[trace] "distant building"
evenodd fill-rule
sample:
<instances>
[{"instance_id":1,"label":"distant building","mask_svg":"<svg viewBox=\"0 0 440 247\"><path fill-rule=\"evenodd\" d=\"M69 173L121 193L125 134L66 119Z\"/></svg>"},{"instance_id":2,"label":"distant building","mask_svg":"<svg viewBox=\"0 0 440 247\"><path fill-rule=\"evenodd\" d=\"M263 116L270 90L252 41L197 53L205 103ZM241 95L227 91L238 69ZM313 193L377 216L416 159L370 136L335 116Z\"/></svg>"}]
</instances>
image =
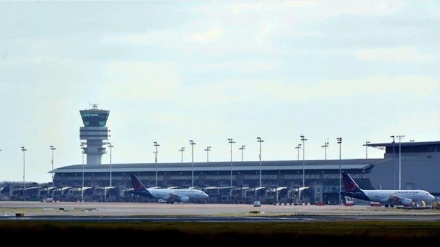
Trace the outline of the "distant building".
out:
<instances>
[{"instance_id":1,"label":"distant building","mask_svg":"<svg viewBox=\"0 0 440 247\"><path fill-rule=\"evenodd\" d=\"M87 140L83 150L87 157L87 164L77 164L54 169L54 186L61 188L65 187L78 188L84 187L109 189L109 184L116 192L116 197L124 199L124 192L131 188L129 174L137 174L147 187L157 186L164 187L176 186L185 187L195 186L206 190L213 200L220 202L247 202L256 198L271 201L323 203L337 204L339 199L339 192L344 190L339 172L344 171L350 174L363 189L422 189L430 191L434 195L440 196L440 141L428 142L368 143L363 146L378 148L385 150L384 158L378 159L308 160L255 161L234 162L231 167L231 162L227 162L145 163L135 163L101 164L101 157L105 150L105 141L110 139L110 130L105 126L110 111L98 110L94 104L93 109L80 111L85 126L80 128L80 140ZM309 188L299 194L297 189L304 185Z\"/></svg>"}]
</instances>

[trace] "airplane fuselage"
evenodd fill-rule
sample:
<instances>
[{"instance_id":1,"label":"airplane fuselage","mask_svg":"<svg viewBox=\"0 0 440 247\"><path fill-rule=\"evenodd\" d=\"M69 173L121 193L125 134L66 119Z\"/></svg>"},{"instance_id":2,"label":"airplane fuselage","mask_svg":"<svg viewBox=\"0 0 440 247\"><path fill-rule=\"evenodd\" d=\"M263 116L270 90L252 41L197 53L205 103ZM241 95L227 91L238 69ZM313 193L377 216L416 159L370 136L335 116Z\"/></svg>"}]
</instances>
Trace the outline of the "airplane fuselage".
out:
<instances>
[{"instance_id":1,"label":"airplane fuselage","mask_svg":"<svg viewBox=\"0 0 440 247\"><path fill-rule=\"evenodd\" d=\"M192 200L203 200L209 198L209 195L204 192L204 191L196 189L175 189L165 188L167 189L159 188L146 188L136 175L130 175L133 187L132 193L137 195L144 196L150 198L154 198L160 200L164 200L168 203L181 202L187 202L191 199Z\"/></svg>"},{"instance_id":2,"label":"airplane fuselage","mask_svg":"<svg viewBox=\"0 0 440 247\"><path fill-rule=\"evenodd\" d=\"M368 198L372 201L378 201L382 202L386 201L394 196L411 199L413 201L419 202L423 201L427 202L431 202L435 199L434 198L431 194L426 191L422 190L363 190L363 191Z\"/></svg>"},{"instance_id":3,"label":"airplane fuselage","mask_svg":"<svg viewBox=\"0 0 440 247\"><path fill-rule=\"evenodd\" d=\"M193 199L207 199L208 195L202 191L201 190L189 189L149 189L148 191L154 198L159 199L165 199L174 195L183 196Z\"/></svg>"},{"instance_id":4,"label":"airplane fuselage","mask_svg":"<svg viewBox=\"0 0 440 247\"><path fill-rule=\"evenodd\" d=\"M415 203L421 203L422 201L426 203L432 203L435 199L435 197L427 191L423 190L362 190L350 176L350 174L342 173L344 182L345 190L344 195L358 199L375 202L379 202L383 204L387 207L397 205L411 206Z\"/></svg>"}]
</instances>

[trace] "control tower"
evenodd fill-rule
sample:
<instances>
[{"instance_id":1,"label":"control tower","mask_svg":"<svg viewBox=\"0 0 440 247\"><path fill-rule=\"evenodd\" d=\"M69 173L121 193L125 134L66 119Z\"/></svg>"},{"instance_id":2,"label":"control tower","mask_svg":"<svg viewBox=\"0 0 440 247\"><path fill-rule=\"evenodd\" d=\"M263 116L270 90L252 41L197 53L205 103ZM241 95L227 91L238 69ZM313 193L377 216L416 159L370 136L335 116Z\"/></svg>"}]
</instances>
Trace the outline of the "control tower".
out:
<instances>
[{"instance_id":1,"label":"control tower","mask_svg":"<svg viewBox=\"0 0 440 247\"><path fill-rule=\"evenodd\" d=\"M86 140L86 142L81 142L81 146L83 150L83 154L87 154L87 165L97 165L101 164L101 159L102 155L106 153L106 149L104 145L108 144L103 140L109 140L111 136L110 131L106 126L106 124L110 111L106 110L101 110L97 108L97 104L93 104L92 109L84 110L80 110L81 117L84 125L84 127L80 127L80 140Z\"/></svg>"}]
</instances>

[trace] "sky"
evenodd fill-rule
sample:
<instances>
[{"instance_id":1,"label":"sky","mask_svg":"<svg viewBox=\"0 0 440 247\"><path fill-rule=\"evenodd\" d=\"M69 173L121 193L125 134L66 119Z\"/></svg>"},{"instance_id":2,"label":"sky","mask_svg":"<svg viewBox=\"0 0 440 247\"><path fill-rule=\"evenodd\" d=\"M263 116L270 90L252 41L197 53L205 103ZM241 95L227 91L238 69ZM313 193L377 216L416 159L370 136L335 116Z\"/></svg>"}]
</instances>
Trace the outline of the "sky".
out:
<instances>
[{"instance_id":1,"label":"sky","mask_svg":"<svg viewBox=\"0 0 440 247\"><path fill-rule=\"evenodd\" d=\"M400 141L440 141L440 4L439 0L357 1L194 1L0 1L0 181L32 181L41 183L51 181L52 157L54 168L83 163L78 129L83 126L79 111L97 104L98 108L111 111L106 125L111 131L112 163L155 163L155 142L159 143L157 157L158 163L173 162L194 162L237 161L258 161L260 152L262 160L302 160L383 158L384 150L363 146L367 143L392 143L392 135L401 136ZM102 156L102 164L110 164L110 151ZM189 140L197 143L192 147Z\"/></svg>"}]
</instances>

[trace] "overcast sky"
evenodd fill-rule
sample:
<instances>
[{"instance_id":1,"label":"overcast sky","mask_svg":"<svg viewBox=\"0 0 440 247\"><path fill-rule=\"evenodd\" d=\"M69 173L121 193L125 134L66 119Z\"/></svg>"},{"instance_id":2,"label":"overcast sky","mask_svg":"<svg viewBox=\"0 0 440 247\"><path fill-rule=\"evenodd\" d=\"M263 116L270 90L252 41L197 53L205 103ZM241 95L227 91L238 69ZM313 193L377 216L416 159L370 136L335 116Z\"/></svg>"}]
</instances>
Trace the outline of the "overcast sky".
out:
<instances>
[{"instance_id":1,"label":"overcast sky","mask_svg":"<svg viewBox=\"0 0 440 247\"><path fill-rule=\"evenodd\" d=\"M51 181L51 145L55 146L54 168L82 163L79 134L82 123L79 111L97 104L100 109L111 110L107 125L112 131L112 163L154 163L154 142L158 141L158 162L181 162L182 146L184 162L191 162L191 147L188 140L194 140L194 162L215 161L231 161L231 146L227 138L233 138L232 151L233 161L241 161L242 153L239 149L244 144L243 157L244 161L257 161L260 149L257 137L262 137L262 160L297 160L300 150L300 159L313 160L328 159L339 159L339 146L342 159L367 158L383 158L384 150L362 146L368 141L372 143L392 142L391 135L405 135L401 141L440 141L440 4L439 0L387 1L266 1L0 1L0 181L23 181L23 165L25 181L46 182ZM297 150L302 134L306 137L305 149ZM109 164L110 158L108 153L102 156L102 164ZM21 145L27 149L24 161ZM341 147L337 144L337 137L342 137ZM321 147L328 141L328 148ZM209 145L211 152L204 151Z\"/></svg>"}]
</instances>

